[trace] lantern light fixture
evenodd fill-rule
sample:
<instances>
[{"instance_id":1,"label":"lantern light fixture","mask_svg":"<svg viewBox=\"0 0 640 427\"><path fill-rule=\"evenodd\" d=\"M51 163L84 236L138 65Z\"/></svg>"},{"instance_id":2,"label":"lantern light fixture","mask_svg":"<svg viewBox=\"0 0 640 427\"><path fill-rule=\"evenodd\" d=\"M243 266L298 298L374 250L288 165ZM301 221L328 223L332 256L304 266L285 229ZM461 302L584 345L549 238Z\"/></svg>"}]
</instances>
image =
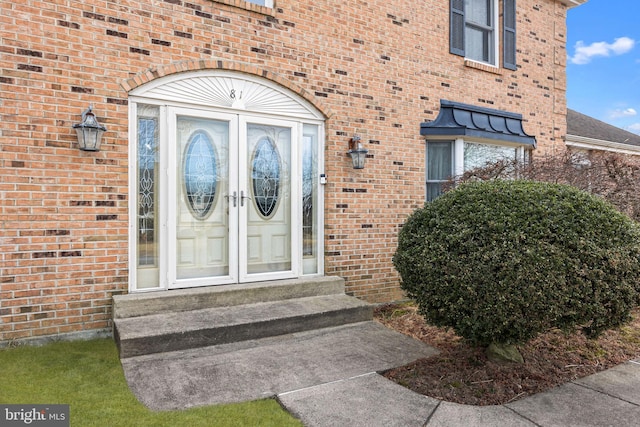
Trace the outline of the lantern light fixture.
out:
<instances>
[{"instance_id":1,"label":"lantern light fixture","mask_svg":"<svg viewBox=\"0 0 640 427\"><path fill-rule=\"evenodd\" d=\"M347 152L351 157L354 169L364 169L365 160L368 150L363 147L359 136L356 135L351 138L349 142L349 151Z\"/></svg>"},{"instance_id":2,"label":"lantern light fixture","mask_svg":"<svg viewBox=\"0 0 640 427\"><path fill-rule=\"evenodd\" d=\"M78 124L74 124L73 127L76 131L80 150L87 151L100 151L101 139L107 128L98 123L98 122L92 111L93 107L89 106L82 114L82 122Z\"/></svg>"}]
</instances>

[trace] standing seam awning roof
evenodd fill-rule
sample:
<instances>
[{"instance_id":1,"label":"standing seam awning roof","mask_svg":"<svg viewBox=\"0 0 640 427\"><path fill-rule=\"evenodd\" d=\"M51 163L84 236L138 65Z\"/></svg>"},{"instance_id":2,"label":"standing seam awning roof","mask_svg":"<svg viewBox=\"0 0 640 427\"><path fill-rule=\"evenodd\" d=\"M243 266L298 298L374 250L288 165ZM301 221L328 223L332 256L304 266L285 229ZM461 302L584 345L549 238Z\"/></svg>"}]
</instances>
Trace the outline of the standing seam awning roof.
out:
<instances>
[{"instance_id":1,"label":"standing seam awning roof","mask_svg":"<svg viewBox=\"0 0 640 427\"><path fill-rule=\"evenodd\" d=\"M441 108L438 116L434 121L421 123L420 135L427 136L454 138L458 137L477 138L522 144L536 147L536 139L524 131L522 124L522 115L505 111L475 106L441 99Z\"/></svg>"}]
</instances>

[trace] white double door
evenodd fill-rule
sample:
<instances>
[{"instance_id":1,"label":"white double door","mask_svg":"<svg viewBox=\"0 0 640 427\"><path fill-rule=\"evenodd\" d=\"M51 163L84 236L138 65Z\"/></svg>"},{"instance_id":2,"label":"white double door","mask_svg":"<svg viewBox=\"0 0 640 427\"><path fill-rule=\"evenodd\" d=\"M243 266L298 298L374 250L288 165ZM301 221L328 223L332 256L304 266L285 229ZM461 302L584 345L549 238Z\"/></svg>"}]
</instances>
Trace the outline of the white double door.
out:
<instances>
[{"instance_id":1,"label":"white double door","mask_svg":"<svg viewBox=\"0 0 640 427\"><path fill-rule=\"evenodd\" d=\"M291 121L236 114L227 114L171 107L168 112L170 138L174 137L175 155L169 160L168 187L169 218L167 226L169 246L169 287L178 288L289 278L298 276L299 242L298 219L300 188L298 181L298 146L299 124Z\"/></svg>"}]
</instances>

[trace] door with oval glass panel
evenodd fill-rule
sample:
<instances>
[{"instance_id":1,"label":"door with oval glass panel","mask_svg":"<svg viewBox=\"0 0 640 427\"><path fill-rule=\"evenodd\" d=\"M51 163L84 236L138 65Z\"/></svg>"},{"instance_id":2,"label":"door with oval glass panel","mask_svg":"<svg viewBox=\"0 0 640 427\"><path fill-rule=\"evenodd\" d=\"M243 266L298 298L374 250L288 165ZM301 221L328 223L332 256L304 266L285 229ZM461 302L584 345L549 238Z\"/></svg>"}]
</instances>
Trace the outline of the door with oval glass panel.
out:
<instances>
[{"instance_id":1,"label":"door with oval glass panel","mask_svg":"<svg viewBox=\"0 0 640 427\"><path fill-rule=\"evenodd\" d=\"M175 136L175 155L169 157L168 190L168 271L169 287L178 288L237 282L237 240L230 231L237 229L237 214L234 210L237 203L232 191L237 191L237 149L237 116L171 107L168 111L169 136Z\"/></svg>"},{"instance_id":2,"label":"door with oval glass panel","mask_svg":"<svg viewBox=\"0 0 640 427\"><path fill-rule=\"evenodd\" d=\"M291 142L297 131L295 124L281 121L249 122L236 115L212 113L171 107L169 113L170 135L175 135L176 155L168 169L176 174L169 173L169 242L175 242L168 250L170 287L179 288L293 277L298 273L292 260L296 253L293 227L295 203L292 194L292 179L291 161L295 154Z\"/></svg>"},{"instance_id":3,"label":"door with oval glass panel","mask_svg":"<svg viewBox=\"0 0 640 427\"><path fill-rule=\"evenodd\" d=\"M291 226L300 221L297 216L300 197L294 196L300 194L298 179L291 178L299 175L298 147L292 141L298 141L298 128L296 123L280 120L262 120L254 118L250 119L240 116L240 138L242 148L240 155L239 196L240 209L239 216L239 251L240 281L267 280L294 277L298 274L298 267L294 261L299 258L298 227Z\"/></svg>"}]
</instances>

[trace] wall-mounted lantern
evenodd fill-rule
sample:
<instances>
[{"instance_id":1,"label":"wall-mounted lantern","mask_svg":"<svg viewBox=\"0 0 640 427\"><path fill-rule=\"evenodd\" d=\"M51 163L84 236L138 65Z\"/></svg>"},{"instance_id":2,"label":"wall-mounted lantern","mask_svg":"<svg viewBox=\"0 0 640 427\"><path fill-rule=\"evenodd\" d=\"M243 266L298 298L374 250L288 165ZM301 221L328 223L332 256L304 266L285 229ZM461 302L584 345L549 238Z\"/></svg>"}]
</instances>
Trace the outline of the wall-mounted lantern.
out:
<instances>
[{"instance_id":1,"label":"wall-mounted lantern","mask_svg":"<svg viewBox=\"0 0 640 427\"><path fill-rule=\"evenodd\" d=\"M359 136L355 136L349 140L349 151L347 152L351 157L353 164L353 169L364 169L365 160L368 150L362 147Z\"/></svg>"},{"instance_id":2,"label":"wall-mounted lantern","mask_svg":"<svg viewBox=\"0 0 640 427\"><path fill-rule=\"evenodd\" d=\"M82 113L82 123L74 124L73 127L76 131L80 150L87 151L99 151L102 137L107 128L99 124L95 116L92 112L92 106L88 106L90 107Z\"/></svg>"}]
</instances>

